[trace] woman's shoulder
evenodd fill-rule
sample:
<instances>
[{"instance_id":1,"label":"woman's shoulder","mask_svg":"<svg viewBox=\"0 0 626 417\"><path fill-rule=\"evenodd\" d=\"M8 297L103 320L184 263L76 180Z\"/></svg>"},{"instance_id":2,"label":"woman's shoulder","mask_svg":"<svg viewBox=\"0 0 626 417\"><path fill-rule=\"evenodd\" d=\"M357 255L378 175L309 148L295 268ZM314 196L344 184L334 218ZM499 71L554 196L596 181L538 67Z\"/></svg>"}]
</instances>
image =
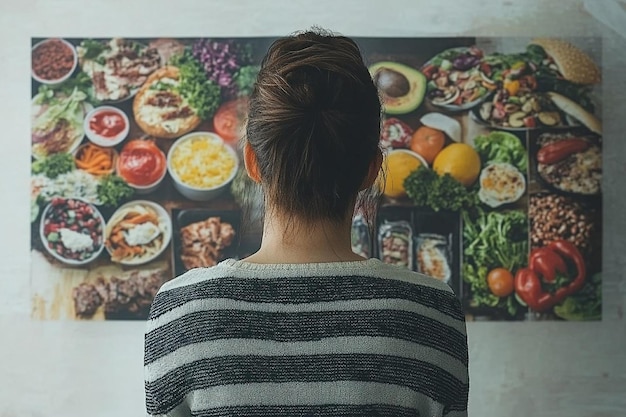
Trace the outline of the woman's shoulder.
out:
<instances>
[{"instance_id":1,"label":"woman's shoulder","mask_svg":"<svg viewBox=\"0 0 626 417\"><path fill-rule=\"evenodd\" d=\"M151 319L177 307L179 307L191 300L202 297L203 288L206 288L206 283L226 276L227 274L222 265L219 264L211 267L196 268L189 270L163 283L156 295L152 303L150 315Z\"/></svg>"},{"instance_id":2,"label":"woman's shoulder","mask_svg":"<svg viewBox=\"0 0 626 417\"><path fill-rule=\"evenodd\" d=\"M164 283L160 288L159 293L166 293L170 291L176 290L180 291L206 281L223 277L225 272L222 264L218 264L210 267L196 268L192 269L185 272Z\"/></svg>"},{"instance_id":3,"label":"woman's shoulder","mask_svg":"<svg viewBox=\"0 0 626 417\"><path fill-rule=\"evenodd\" d=\"M454 296L454 293L451 287L445 282L418 272L407 269L406 267L389 264L379 261L372 264L376 267L371 272L377 274L381 278L399 282L411 286L416 286L443 292Z\"/></svg>"}]
</instances>

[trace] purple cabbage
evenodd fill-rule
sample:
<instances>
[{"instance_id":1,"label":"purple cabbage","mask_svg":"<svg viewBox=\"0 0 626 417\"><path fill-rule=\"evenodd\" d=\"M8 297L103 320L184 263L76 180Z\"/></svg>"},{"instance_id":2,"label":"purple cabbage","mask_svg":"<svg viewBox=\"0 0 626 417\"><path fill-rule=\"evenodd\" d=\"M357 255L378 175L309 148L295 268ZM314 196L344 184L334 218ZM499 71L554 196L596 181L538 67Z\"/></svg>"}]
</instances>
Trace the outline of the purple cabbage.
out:
<instances>
[{"instance_id":1,"label":"purple cabbage","mask_svg":"<svg viewBox=\"0 0 626 417\"><path fill-rule=\"evenodd\" d=\"M480 58L474 55L470 54L462 54L455 58L452 63L453 67L458 70L465 71L479 64L480 62Z\"/></svg>"},{"instance_id":2,"label":"purple cabbage","mask_svg":"<svg viewBox=\"0 0 626 417\"><path fill-rule=\"evenodd\" d=\"M209 80L212 81L220 87L222 94L225 98L231 98L237 96L237 87L233 81L235 73L243 66L250 64L250 52L248 48L232 41L219 41L208 39L198 39L192 46L192 54L202 65Z\"/></svg>"}]
</instances>

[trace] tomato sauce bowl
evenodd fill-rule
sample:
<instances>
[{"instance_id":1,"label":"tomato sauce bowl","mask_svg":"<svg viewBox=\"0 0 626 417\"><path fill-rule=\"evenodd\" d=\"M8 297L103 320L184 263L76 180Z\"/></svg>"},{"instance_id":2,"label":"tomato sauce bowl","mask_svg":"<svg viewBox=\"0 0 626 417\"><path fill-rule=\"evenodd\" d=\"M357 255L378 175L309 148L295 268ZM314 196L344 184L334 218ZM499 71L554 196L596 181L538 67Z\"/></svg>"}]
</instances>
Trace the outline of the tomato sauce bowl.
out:
<instances>
[{"instance_id":1,"label":"tomato sauce bowl","mask_svg":"<svg viewBox=\"0 0 626 417\"><path fill-rule=\"evenodd\" d=\"M130 124L128 116L121 109L111 106L98 106L87 114L84 120L84 129L88 139L93 143L99 146L106 147L110 147L115 146L122 142L128 136L130 128Z\"/></svg>"},{"instance_id":2,"label":"tomato sauce bowl","mask_svg":"<svg viewBox=\"0 0 626 417\"><path fill-rule=\"evenodd\" d=\"M167 172L167 166L166 157L164 153L156 144L153 140L134 139L127 142L119 153L116 163L116 168L117 174L140 194L147 194L156 190L162 182Z\"/></svg>"}]
</instances>

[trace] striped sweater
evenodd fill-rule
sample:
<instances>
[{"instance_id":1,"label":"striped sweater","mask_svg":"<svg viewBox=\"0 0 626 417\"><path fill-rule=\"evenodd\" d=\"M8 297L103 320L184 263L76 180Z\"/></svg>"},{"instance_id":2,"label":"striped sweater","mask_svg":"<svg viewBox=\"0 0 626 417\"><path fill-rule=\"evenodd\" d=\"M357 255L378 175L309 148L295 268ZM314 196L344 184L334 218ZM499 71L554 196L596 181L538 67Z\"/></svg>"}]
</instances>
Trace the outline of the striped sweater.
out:
<instances>
[{"instance_id":1,"label":"striped sweater","mask_svg":"<svg viewBox=\"0 0 626 417\"><path fill-rule=\"evenodd\" d=\"M401 417L466 416L468 395L468 355L464 316L459 302L448 286L428 277L372 259L362 261L312 264L264 265L229 259L211 268L192 270L163 285L153 303L145 337L145 382L147 411L150 416L254 417L355 416L386 416Z\"/></svg>"}]
</instances>

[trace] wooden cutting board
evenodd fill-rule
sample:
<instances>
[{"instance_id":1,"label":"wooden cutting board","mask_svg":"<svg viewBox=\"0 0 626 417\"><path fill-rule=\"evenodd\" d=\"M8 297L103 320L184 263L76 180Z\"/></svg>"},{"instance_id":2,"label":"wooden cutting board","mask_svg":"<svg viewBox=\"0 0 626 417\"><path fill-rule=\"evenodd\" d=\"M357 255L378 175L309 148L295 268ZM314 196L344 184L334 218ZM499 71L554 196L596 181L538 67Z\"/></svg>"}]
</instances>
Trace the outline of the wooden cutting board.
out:
<instances>
[{"instance_id":1,"label":"wooden cutting board","mask_svg":"<svg viewBox=\"0 0 626 417\"><path fill-rule=\"evenodd\" d=\"M113 264L102 265L91 269L83 268L70 268L61 266L57 264L53 265L40 251L32 250L31 256L32 318L42 320L79 320L75 313L72 289L82 283L95 283L98 277L102 276L107 280L114 276L120 279L128 279L133 272L138 270L147 274L154 272L166 271L170 268L165 260L157 261L129 269ZM104 308L101 306L90 320L105 320Z\"/></svg>"}]
</instances>

